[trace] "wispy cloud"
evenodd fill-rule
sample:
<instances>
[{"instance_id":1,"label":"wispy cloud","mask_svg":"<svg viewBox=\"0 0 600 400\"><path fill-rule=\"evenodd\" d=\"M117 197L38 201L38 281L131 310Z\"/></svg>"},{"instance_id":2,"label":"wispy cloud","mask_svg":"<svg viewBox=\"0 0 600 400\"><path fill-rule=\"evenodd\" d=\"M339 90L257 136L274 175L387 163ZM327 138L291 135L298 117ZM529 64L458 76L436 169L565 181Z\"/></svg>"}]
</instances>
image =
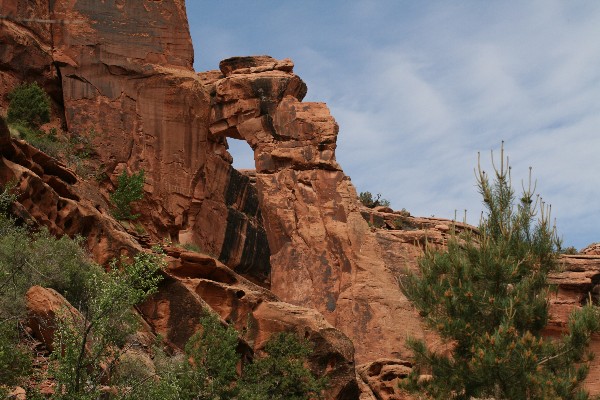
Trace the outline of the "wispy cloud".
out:
<instances>
[{"instance_id":1,"label":"wispy cloud","mask_svg":"<svg viewBox=\"0 0 600 400\"><path fill-rule=\"evenodd\" d=\"M301 3L239 3L217 2L200 7L187 3L198 58L205 57L200 65L215 64L221 56L264 53L295 59L296 70L309 86L308 100L326 101L341 128L338 144L337 158L358 189L382 193L397 208L405 208L417 215L453 217L455 209L468 209L471 221L476 223L481 209L473 174L478 150L487 164L491 147L497 149L503 139L513 166L515 183L527 176L529 165L533 167L539 190L552 206L566 243L581 247L600 238L600 157L596 156L600 146L600 40L600 3L551 1L517 2L426 2L368 1L352 3L333 1L327 2L307 1Z\"/></svg>"}]
</instances>

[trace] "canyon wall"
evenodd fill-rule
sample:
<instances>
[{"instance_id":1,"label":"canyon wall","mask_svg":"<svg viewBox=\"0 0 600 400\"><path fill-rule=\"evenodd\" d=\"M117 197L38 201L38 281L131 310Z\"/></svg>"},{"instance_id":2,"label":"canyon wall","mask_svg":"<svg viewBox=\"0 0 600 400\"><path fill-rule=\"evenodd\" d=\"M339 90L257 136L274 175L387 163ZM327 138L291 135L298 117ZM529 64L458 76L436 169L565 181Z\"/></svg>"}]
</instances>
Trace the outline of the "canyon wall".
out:
<instances>
[{"instance_id":1,"label":"canyon wall","mask_svg":"<svg viewBox=\"0 0 600 400\"><path fill-rule=\"evenodd\" d=\"M97 175L105 174L110 180L103 185L110 191L119 173L124 169L130 172L146 170L146 200L139 208L144 210L141 221L153 237L196 245L259 282L266 282L269 272L269 251L255 191L246 177L232 168L225 141L208 136L210 97L192 67L193 50L183 1L98 2L94 0L35 1L14 0L2 2L2 12L10 17L2 21L3 27L0 38L8 46L2 46L0 81L3 91L0 107L6 109L8 92L20 82L36 81L53 95L55 113L64 129L90 140L97 155ZM52 22L29 22L33 19Z\"/></svg>"},{"instance_id":2,"label":"canyon wall","mask_svg":"<svg viewBox=\"0 0 600 400\"><path fill-rule=\"evenodd\" d=\"M294 62L265 56L235 57L222 61L218 70L196 73L193 69L193 51L183 0L144 1L46 0L4 0L1 4L0 37L0 111L6 111L8 92L22 82L36 81L51 95L54 119L50 125L92 142L94 179L81 179L68 167L16 139L11 139L5 128L0 134L2 183L16 178L22 191L18 212L59 234L86 234L89 249L99 262L158 243L166 246L171 264L159 295L141 308L152 327L179 347L197 327L196 319L203 309L211 309L242 331L251 317L257 330L248 335L247 345L258 351L272 332L291 329L310 338L317 347L313 369L328 374L334 383L331 398L357 398L358 392L353 359L363 366L357 369L363 398L402 398L395 385L410 368L410 355L404 346L406 336L426 337L432 347L444 347L435 334L428 331L400 288L397 278L414 269L426 243L444 247L451 222L433 218L418 218L388 209L367 210L359 203L355 188L335 159L338 126L324 103L302 102L308 88L293 71ZM555 275L562 289L553 301L554 329L564 329L565 313L596 287L597 256L588 253L587 264L565 258L571 275ZM143 236L110 218L108 198L121 171L135 172L146 171L145 198L138 207ZM226 138L244 139L254 152L256 172L242 173L233 169ZM178 244L195 244L204 255L184 251ZM473 229L456 223L458 229Z\"/></svg>"},{"instance_id":3,"label":"canyon wall","mask_svg":"<svg viewBox=\"0 0 600 400\"><path fill-rule=\"evenodd\" d=\"M11 10L15 15L57 20L39 32L38 26L12 19L2 22L12 28L11 38L36 37L40 43L40 71L49 64L54 85L60 87L56 108L65 130L90 139L97 154L95 168L108 176L100 185L106 192L112 189L120 172L146 170L145 201L138 207L142 214L141 223L153 239L192 243L254 281L268 287L283 300L299 306L314 308L355 342L357 359L361 362L389 356L406 357L403 346L406 335L423 335L419 320L397 285L397 266L384 262L376 237L361 214L354 187L334 158L338 128L324 103L302 103L307 87L293 71L293 62L265 57L238 57L221 62L220 70L197 74L192 69L193 53L183 1L99 2L88 0L39 1L29 15L28 2L13 0ZM227 153L226 136L246 140L255 151L256 184L231 167L231 156ZM10 63L2 75L16 77L17 63ZM93 206L106 212L107 203L98 201Z\"/></svg>"}]
</instances>

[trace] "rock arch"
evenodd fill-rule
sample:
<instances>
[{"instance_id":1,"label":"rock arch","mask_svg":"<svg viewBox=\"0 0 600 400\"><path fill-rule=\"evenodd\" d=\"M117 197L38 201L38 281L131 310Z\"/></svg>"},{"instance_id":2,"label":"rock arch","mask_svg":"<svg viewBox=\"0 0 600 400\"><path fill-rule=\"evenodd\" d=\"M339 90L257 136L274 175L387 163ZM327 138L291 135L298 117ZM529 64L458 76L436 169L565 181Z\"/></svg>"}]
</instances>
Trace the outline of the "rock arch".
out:
<instances>
[{"instance_id":1,"label":"rock arch","mask_svg":"<svg viewBox=\"0 0 600 400\"><path fill-rule=\"evenodd\" d=\"M277 60L267 56L229 58L220 63L220 72L213 71L204 75L211 97L210 134L243 139L253 148L256 166L256 185L271 253L271 290L283 300L301 306L316 308L335 326L353 339L358 363L394 354L402 356L406 333L420 336L422 332L418 318L399 289L395 274L383 261L377 240L362 216L355 189L336 161L335 154L338 126L324 103L303 103L307 85L293 72L293 63L289 59Z\"/></svg>"}]
</instances>

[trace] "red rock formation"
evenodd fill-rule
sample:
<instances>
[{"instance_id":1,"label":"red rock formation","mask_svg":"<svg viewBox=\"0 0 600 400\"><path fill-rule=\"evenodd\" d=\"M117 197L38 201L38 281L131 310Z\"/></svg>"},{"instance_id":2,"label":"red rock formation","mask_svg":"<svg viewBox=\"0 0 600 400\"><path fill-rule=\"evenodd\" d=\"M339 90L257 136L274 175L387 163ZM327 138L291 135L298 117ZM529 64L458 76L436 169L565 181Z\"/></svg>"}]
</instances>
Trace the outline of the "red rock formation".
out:
<instances>
[{"instance_id":1,"label":"red rock formation","mask_svg":"<svg viewBox=\"0 0 600 400\"><path fill-rule=\"evenodd\" d=\"M380 359L357 367L357 375L360 379L361 387L361 393L360 400L407 400L415 398L404 391L400 389L399 385L403 379L407 377L410 372L412 367L410 363L401 361L394 359Z\"/></svg>"},{"instance_id":2,"label":"red rock formation","mask_svg":"<svg viewBox=\"0 0 600 400\"><path fill-rule=\"evenodd\" d=\"M48 289L38 286L33 286L27 291L26 298L26 304L29 315L29 326L32 330L35 337L45 344L46 348L52 352L53 346L54 334L58 325L58 319L63 318L67 318L77 324L82 323L83 317L65 298L53 289Z\"/></svg>"},{"instance_id":3,"label":"red rock formation","mask_svg":"<svg viewBox=\"0 0 600 400\"><path fill-rule=\"evenodd\" d=\"M0 14L7 17L0 20L0 83L0 111L6 110L8 103L6 95L16 86L22 82L37 81L53 97L55 109L59 109L62 102L61 86L58 77L57 70L53 63L51 34L49 24L31 21L37 19L46 20L50 18L47 0L5 0L0 5Z\"/></svg>"},{"instance_id":4,"label":"red rock formation","mask_svg":"<svg viewBox=\"0 0 600 400\"><path fill-rule=\"evenodd\" d=\"M323 103L301 103L306 91L304 83L293 73L290 60L278 61L266 56L227 59L219 66L224 77L207 81L209 91L213 93L210 129L212 135L245 139L254 151L256 163L256 182L271 254L271 290L285 301L319 310L330 322L354 340L358 362L393 356L405 357L404 340L407 334L420 336L424 334L418 317L400 290L397 280L398 271L406 267L395 257L385 258L379 238L365 220L354 188L335 160L335 152L338 127ZM407 257L414 264L414 251Z\"/></svg>"},{"instance_id":5,"label":"red rock formation","mask_svg":"<svg viewBox=\"0 0 600 400\"><path fill-rule=\"evenodd\" d=\"M143 309L156 330L180 347L197 327L197 314L209 307L241 329L248 328L248 344L257 351L272 332L290 329L306 334L318 347L312 366L318 371L327 371L335 382L332 397L351 398L357 393L352 376L352 347L334 326L352 338L361 364L360 375L367 391L377 398L394 398L390 388L401 373L389 375L388 370L400 371L410 355L403 346L406 335L425 336L433 346L443 345L425 328L398 286L397 276L414 269L426 243L443 247L449 221L417 218L385 209L367 210L358 203L356 191L334 158L338 128L324 103L302 103L307 87L293 71L293 62L264 56L238 57L222 61L220 70L196 74L192 68L192 50L183 0L102 2L91 0L3 0L2 13L11 17L0 21L0 90L5 94L24 80L38 80L52 95L55 114L69 132L89 137L95 146L95 167L109 176L98 191L95 185L80 180L65 166L25 144L9 138L6 127L0 124L0 183L17 178L22 195L16 207L23 218L46 225L56 234L85 234L97 260L103 262L120 253L140 250L141 245L119 224L107 215L107 194L121 171L145 169L147 178L141 221L150 235L142 244L164 239L196 244L215 258L189 253L173 254L173 267L158 296ZM597 283L593 266L553 277L561 283L558 297L553 301L554 329L562 328L567 312ZM251 176L233 170L225 136L246 140L254 151L257 171ZM271 289L276 295L250 283L214 259ZM55 20L61 23L27 22L31 19ZM0 107L6 109L7 97L2 96ZM256 327L247 327L248 314Z\"/></svg>"},{"instance_id":6,"label":"red rock formation","mask_svg":"<svg viewBox=\"0 0 600 400\"><path fill-rule=\"evenodd\" d=\"M314 343L313 353L309 361L310 368L320 376L326 376L329 383L326 399L356 399L358 395L353 356L354 352L352 341L328 323L316 310L295 306L282 302L269 291L246 280L212 257L202 254L175 248L166 248L171 259L167 278L161 284L160 291L139 308L147 321L153 326L155 330L176 346L183 348L188 339L199 328L199 319L205 310L213 310L240 332L243 342L254 352L260 352L272 334L283 331L294 332Z\"/></svg>"},{"instance_id":7,"label":"red rock formation","mask_svg":"<svg viewBox=\"0 0 600 400\"><path fill-rule=\"evenodd\" d=\"M0 39L9 46L1 46L0 83L6 94L21 81L35 79L56 95L55 111L70 132L91 139L96 154L94 168L108 176L112 182L104 182L104 189L113 190L117 175L124 169L131 171L146 169L146 201L139 207L147 210L141 221L153 238L194 243L258 282L266 282L269 274L269 253L255 190L233 167L224 140L213 140L207 137L210 98L199 77L192 69L193 53L183 0L152 2L99 2L91 0L35 1L5 0L2 7L12 18L1 21ZM30 23L30 19L53 20L58 23ZM7 98L2 97L0 107L6 107Z\"/></svg>"},{"instance_id":8,"label":"red rock formation","mask_svg":"<svg viewBox=\"0 0 600 400\"><path fill-rule=\"evenodd\" d=\"M560 258L561 265L560 272L551 274L549 282L557 286L556 292L550 295L550 319L545 332L551 336L559 335L566 331L570 313L591 299L595 304L600 304L600 255L592 254L565 255ZM589 349L597 355L591 363L589 372L585 385L592 395L600 394L600 360L598 356L600 352L600 335L594 335ZM595 246L587 246L591 248Z\"/></svg>"},{"instance_id":9,"label":"red rock formation","mask_svg":"<svg viewBox=\"0 0 600 400\"><path fill-rule=\"evenodd\" d=\"M269 248L273 254L270 260L278 265L270 277L275 293L298 305L318 308L329 321L356 339L359 359L368 360L401 352L406 327L414 334L421 334L417 319L413 322L409 305L402 299L394 274L381 259L376 240L361 216L354 189L337 164L334 155L337 126L324 104L300 102L307 89L302 80L292 73L293 64L288 60L279 61L268 57L235 58L221 63L221 73L196 74L191 70L192 50L182 1L144 2L113 7L97 1L61 1L47 4L48 15L70 23L52 25L52 57L60 71L67 129L84 134L93 127L98 134L92 138L98 155L98 168L104 168L113 181L122 169L147 170L147 200L141 207L150 211L141 220L155 239L166 236L184 242L193 242L241 272L263 281L268 277ZM255 190L244 177L231 168L223 136L244 137L255 150L262 217ZM265 243L261 220L265 221L269 243ZM400 329L397 321L407 322Z\"/></svg>"},{"instance_id":10,"label":"red rock formation","mask_svg":"<svg viewBox=\"0 0 600 400\"><path fill-rule=\"evenodd\" d=\"M61 163L20 140L11 139L4 121L0 119L0 185L12 181L17 183L18 201L14 206L13 212L23 220L35 225L44 225L55 235L84 236L90 250L98 262L103 263L122 254L133 254L142 248L128 235L120 224L97 209L102 207L94 202L94 197L74 173Z\"/></svg>"}]
</instances>

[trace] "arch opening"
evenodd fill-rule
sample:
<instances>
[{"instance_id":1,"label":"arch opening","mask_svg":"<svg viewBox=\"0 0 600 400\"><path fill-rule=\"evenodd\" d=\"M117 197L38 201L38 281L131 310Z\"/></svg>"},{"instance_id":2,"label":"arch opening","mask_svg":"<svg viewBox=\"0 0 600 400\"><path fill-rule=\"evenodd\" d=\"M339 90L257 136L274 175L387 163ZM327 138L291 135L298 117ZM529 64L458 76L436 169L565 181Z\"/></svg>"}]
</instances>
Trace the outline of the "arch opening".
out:
<instances>
[{"instance_id":1,"label":"arch opening","mask_svg":"<svg viewBox=\"0 0 600 400\"><path fill-rule=\"evenodd\" d=\"M227 137L228 151L231 155L233 159L233 167L238 170L251 169L255 169L254 153L249 144L244 140Z\"/></svg>"}]
</instances>

